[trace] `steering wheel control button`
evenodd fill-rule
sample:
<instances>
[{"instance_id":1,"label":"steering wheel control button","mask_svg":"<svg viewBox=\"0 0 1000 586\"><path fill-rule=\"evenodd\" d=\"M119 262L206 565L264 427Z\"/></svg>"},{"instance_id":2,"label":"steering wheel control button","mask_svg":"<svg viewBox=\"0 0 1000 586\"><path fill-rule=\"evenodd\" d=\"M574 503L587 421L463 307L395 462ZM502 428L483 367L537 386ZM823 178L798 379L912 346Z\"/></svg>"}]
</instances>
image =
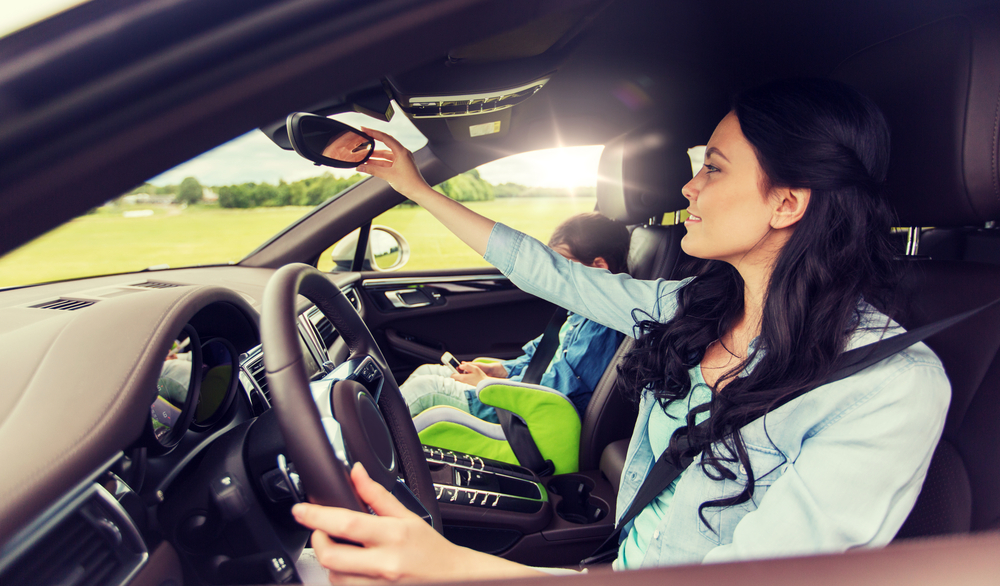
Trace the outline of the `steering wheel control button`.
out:
<instances>
[{"instance_id":1,"label":"steering wheel control button","mask_svg":"<svg viewBox=\"0 0 1000 586\"><path fill-rule=\"evenodd\" d=\"M230 475L224 475L211 482L210 488L212 500L218 509L224 521L232 521L241 517L250 509L250 503L238 480Z\"/></svg>"},{"instance_id":2,"label":"steering wheel control button","mask_svg":"<svg viewBox=\"0 0 1000 586\"><path fill-rule=\"evenodd\" d=\"M283 489L286 495L290 497L297 503L305 502L305 493L301 485L300 479L292 463L288 462L283 454L278 454L277 459L277 470L280 475L281 482L279 490ZM265 493L267 490L267 485L265 482Z\"/></svg>"}]
</instances>

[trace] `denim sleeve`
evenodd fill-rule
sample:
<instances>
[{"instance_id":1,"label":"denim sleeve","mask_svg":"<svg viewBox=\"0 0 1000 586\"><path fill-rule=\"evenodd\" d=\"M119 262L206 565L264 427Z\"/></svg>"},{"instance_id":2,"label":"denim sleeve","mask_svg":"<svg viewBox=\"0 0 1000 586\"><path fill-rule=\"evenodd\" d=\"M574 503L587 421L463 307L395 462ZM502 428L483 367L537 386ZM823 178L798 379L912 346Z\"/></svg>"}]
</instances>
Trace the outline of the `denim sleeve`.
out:
<instances>
[{"instance_id":1,"label":"denim sleeve","mask_svg":"<svg viewBox=\"0 0 1000 586\"><path fill-rule=\"evenodd\" d=\"M511 360L501 361L501 365L506 369L508 378L520 377L532 358L539 342L540 343L541 335L525 344L522 348L523 352L521 356Z\"/></svg>"},{"instance_id":2,"label":"denim sleeve","mask_svg":"<svg viewBox=\"0 0 1000 586\"><path fill-rule=\"evenodd\" d=\"M882 546L889 543L909 514L921 489L931 457L942 431L950 397L950 387L942 366L913 363L866 392L858 401L845 410L834 414L803 439L799 453L765 494L757 509L746 514L736 526L731 543L718 546L708 552L703 561L709 563L748 559L839 552L858 547Z\"/></svg>"},{"instance_id":3,"label":"denim sleeve","mask_svg":"<svg viewBox=\"0 0 1000 586\"><path fill-rule=\"evenodd\" d=\"M614 274L604 269L588 267L566 259L537 240L497 222L492 231L484 258L496 267L521 289L598 323L633 337L637 335L634 327L638 320L649 319L662 322L670 319L676 311L676 293L688 281L669 281L662 279L654 281L636 280L625 274Z\"/></svg>"}]
</instances>

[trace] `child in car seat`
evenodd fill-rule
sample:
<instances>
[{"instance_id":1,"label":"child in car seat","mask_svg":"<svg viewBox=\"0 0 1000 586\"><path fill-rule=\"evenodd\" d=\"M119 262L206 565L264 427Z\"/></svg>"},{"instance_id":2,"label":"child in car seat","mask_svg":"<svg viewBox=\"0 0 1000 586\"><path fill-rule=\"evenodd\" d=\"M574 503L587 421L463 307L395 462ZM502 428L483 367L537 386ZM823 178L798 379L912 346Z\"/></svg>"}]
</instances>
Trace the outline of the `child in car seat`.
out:
<instances>
[{"instance_id":1,"label":"child in car seat","mask_svg":"<svg viewBox=\"0 0 1000 586\"><path fill-rule=\"evenodd\" d=\"M541 340L540 336L524 345L522 355L514 359L495 362L461 362L457 374L444 364L426 364L418 367L399 388L413 416L433 406L442 405L453 406L484 420L498 423L495 408L481 402L476 395L476 384L488 377L520 381ZM622 338L623 334L571 312L560 329L558 348L538 384L559 391L570 399L582 417L596 386ZM549 247L568 259L590 267L602 268L616 274L626 271L630 235L625 225L595 212L574 215L557 227L549 241Z\"/></svg>"}]
</instances>

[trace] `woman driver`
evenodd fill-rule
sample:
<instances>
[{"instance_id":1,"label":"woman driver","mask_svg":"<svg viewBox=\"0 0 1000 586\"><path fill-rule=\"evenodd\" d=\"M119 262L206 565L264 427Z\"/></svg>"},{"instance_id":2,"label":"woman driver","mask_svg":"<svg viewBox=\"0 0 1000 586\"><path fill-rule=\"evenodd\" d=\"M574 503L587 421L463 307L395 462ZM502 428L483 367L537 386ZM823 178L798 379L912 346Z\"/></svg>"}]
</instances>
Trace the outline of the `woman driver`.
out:
<instances>
[{"instance_id":1,"label":"woman driver","mask_svg":"<svg viewBox=\"0 0 1000 586\"><path fill-rule=\"evenodd\" d=\"M710 420L705 437L690 437L701 450L694 463L624 528L616 569L845 551L858 546L882 546L891 540L914 505L943 426L951 390L940 361L921 343L845 379L823 385L778 407L783 398L826 381L839 354L902 331L881 311L890 311L894 274L888 235L890 219L881 193L888 163L889 141L886 123L875 105L852 89L826 79L774 82L739 95L708 141L704 168L682 189L690 204L683 250L705 261L696 276L682 281L641 281L569 262L530 237L484 218L430 189L415 167L410 153L386 134L366 130L392 150L378 151L360 170L381 178L427 210L524 290L639 339L620 369L621 385L639 396L641 404L618 494L618 515L627 509L657 456L679 457L679 443L670 441L676 429ZM312 545L334 582L372 578L450 580L534 575L538 570L451 544L398 503L356 466L351 475L359 493L380 516L300 504L292 510L298 522L315 529ZM335 543L329 535L362 544L363 548Z\"/></svg>"}]
</instances>

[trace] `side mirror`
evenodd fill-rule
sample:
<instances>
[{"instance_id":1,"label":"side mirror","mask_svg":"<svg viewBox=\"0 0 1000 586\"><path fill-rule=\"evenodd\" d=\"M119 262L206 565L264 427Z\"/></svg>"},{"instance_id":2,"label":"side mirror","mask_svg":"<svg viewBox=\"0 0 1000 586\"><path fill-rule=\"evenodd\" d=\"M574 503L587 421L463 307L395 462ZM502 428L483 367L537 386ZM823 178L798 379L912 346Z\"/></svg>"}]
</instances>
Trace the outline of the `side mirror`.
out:
<instances>
[{"instance_id":1,"label":"side mirror","mask_svg":"<svg viewBox=\"0 0 1000 586\"><path fill-rule=\"evenodd\" d=\"M410 255L410 247L404 236L394 229L380 225L373 225L370 231L367 248L361 269L365 271L372 270L382 272L399 270L408 262ZM351 270L358 239L356 231L336 244L331 253L335 270Z\"/></svg>"},{"instance_id":2,"label":"side mirror","mask_svg":"<svg viewBox=\"0 0 1000 586\"><path fill-rule=\"evenodd\" d=\"M292 148L301 156L317 164L338 168L354 168L368 160L374 149L374 139L366 134L347 125L332 119L308 113L299 112L290 114L286 120L286 129Z\"/></svg>"}]
</instances>

